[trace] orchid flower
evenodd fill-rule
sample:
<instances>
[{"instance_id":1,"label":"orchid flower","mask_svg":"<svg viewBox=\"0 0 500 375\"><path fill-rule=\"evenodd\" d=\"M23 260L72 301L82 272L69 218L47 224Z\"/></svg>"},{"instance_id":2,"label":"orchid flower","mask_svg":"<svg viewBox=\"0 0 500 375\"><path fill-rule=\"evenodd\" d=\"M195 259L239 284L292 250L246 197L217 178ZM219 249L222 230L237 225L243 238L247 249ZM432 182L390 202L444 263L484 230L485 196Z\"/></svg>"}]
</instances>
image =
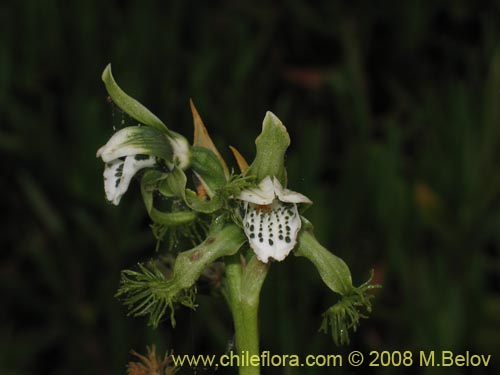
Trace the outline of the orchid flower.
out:
<instances>
[{"instance_id":1,"label":"orchid flower","mask_svg":"<svg viewBox=\"0 0 500 375\"><path fill-rule=\"evenodd\" d=\"M270 257L281 262L296 245L298 234L302 224L297 208L297 204L312 204L311 200L302 194L284 188L276 177L266 176L260 183L258 188L250 188L242 191L238 197L243 203L243 218L244 230L251 247L260 261L267 263Z\"/></svg>"},{"instance_id":2,"label":"orchid flower","mask_svg":"<svg viewBox=\"0 0 500 375\"><path fill-rule=\"evenodd\" d=\"M159 241L168 234L171 243L179 232L193 242L194 248L171 254L176 259L168 270L160 269L158 260L139 265L135 270L124 270L117 296L121 298L133 316L148 316L150 324L156 327L166 313L170 310L170 322L175 326L174 311L180 305L195 309L196 283L202 277L210 277L213 285L220 289L228 304L233 317L238 350L258 355L258 311L260 291L273 261L282 261L290 254L307 259L312 262L326 286L341 298L324 313L321 330L331 332L335 344L349 343L349 331L354 331L371 308L370 280L358 287L353 286L350 271L345 262L321 245L314 235L312 224L301 215L304 207L313 203L303 194L287 189L285 154L291 140L284 125L273 113L267 111L260 134L256 140L256 155L250 166L241 154L231 147L242 174L230 173L224 160L212 141L195 107L191 102L195 132L192 146L180 135L170 130L146 108L123 92L115 83L109 65L103 73L103 80L112 99L123 111L146 126L128 127L117 132L97 153L106 164L104 175L106 198L118 205L133 176L142 170L141 191L146 208L153 223L153 230ZM258 367L241 367L240 375L259 374ZM171 208L165 211L156 205L158 200L169 203ZM189 187L187 173L196 181L194 188Z\"/></svg>"},{"instance_id":3,"label":"orchid flower","mask_svg":"<svg viewBox=\"0 0 500 375\"><path fill-rule=\"evenodd\" d=\"M96 156L101 158L105 164L104 177L104 187L107 200L118 206L123 195L127 190L131 180L140 169L156 167L158 160L164 163L170 170L177 166L183 169L188 168L190 161L190 148L186 139L180 135L168 129L159 119L140 103L126 94L116 83L111 72L111 67L109 64L103 73L103 79L112 99L117 106L130 116L146 126L132 126L124 128L113 134L106 144L98 149Z\"/></svg>"}]
</instances>

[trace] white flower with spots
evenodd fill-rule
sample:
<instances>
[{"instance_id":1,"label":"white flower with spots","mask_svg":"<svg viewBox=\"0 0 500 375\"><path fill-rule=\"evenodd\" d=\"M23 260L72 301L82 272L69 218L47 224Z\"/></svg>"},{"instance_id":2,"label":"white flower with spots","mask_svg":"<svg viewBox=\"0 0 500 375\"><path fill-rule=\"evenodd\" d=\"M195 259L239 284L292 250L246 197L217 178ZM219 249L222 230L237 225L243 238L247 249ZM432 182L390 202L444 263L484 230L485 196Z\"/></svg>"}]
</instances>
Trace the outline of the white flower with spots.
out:
<instances>
[{"instance_id":1,"label":"white flower with spots","mask_svg":"<svg viewBox=\"0 0 500 375\"><path fill-rule=\"evenodd\" d=\"M281 184L276 177L266 176L256 188L250 188L242 191L238 198L242 203L243 212L242 217L244 231L254 252L259 260L266 264L270 257L281 262L287 256L297 243L297 236L301 226L301 219L297 209L297 204L312 204L311 200L302 194L283 188Z\"/></svg>"},{"instance_id":2,"label":"white flower with spots","mask_svg":"<svg viewBox=\"0 0 500 375\"><path fill-rule=\"evenodd\" d=\"M182 137L172 132L168 134L147 126L130 126L122 129L115 133L97 152L97 157L101 157L105 164L104 175L104 187L107 200L117 206L128 187L133 177L140 169L154 167L160 158L171 170L175 164L184 169L189 165L190 154L188 142Z\"/></svg>"}]
</instances>

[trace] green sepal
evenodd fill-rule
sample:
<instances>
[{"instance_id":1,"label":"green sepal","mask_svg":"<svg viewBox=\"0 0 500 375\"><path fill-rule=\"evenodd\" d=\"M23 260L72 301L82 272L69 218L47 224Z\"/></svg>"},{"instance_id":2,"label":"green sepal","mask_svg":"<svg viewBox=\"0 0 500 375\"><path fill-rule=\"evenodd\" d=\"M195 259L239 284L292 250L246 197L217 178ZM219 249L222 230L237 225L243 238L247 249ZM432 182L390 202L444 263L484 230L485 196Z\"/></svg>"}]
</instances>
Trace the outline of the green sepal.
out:
<instances>
[{"instance_id":1,"label":"green sepal","mask_svg":"<svg viewBox=\"0 0 500 375\"><path fill-rule=\"evenodd\" d=\"M150 169L144 172L141 179L141 191L143 199L148 214L153 205L153 196L154 192L158 187L159 183L166 178L167 173L158 170Z\"/></svg>"},{"instance_id":2,"label":"green sepal","mask_svg":"<svg viewBox=\"0 0 500 375\"><path fill-rule=\"evenodd\" d=\"M189 210L173 212L162 212L155 208L153 204L153 195L158 186L158 184L168 177L165 173L161 174L154 170L149 170L144 173L141 182L141 191L146 209L152 221L165 226L176 226L188 224L192 222L196 219L197 215L195 212Z\"/></svg>"},{"instance_id":3,"label":"green sepal","mask_svg":"<svg viewBox=\"0 0 500 375\"><path fill-rule=\"evenodd\" d=\"M177 197L182 198L188 207L195 211L210 214L222 208L222 201L219 196L216 195L208 200L204 197L200 197L193 191L186 188L187 179L185 173L180 168L176 167L158 184L159 193L167 197Z\"/></svg>"},{"instance_id":4,"label":"green sepal","mask_svg":"<svg viewBox=\"0 0 500 375\"><path fill-rule=\"evenodd\" d=\"M333 254L318 242L313 233L312 224L302 217L303 227L298 237L298 242L294 252L295 256L301 256L305 257L313 263L320 275L324 283L333 291L341 295L349 294L354 288L352 282L351 274L349 268L343 260Z\"/></svg>"},{"instance_id":5,"label":"green sepal","mask_svg":"<svg viewBox=\"0 0 500 375\"><path fill-rule=\"evenodd\" d=\"M209 197L214 197L216 190L225 186L227 182L223 167L218 157L209 148L193 146L191 149L192 154L191 157L191 166L196 175L204 186Z\"/></svg>"},{"instance_id":6,"label":"green sepal","mask_svg":"<svg viewBox=\"0 0 500 375\"><path fill-rule=\"evenodd\" d=\"M112 74L111 64L108 64L102 74L102 79L109 95L115 104L131 117L143 124L157 129L163 132L170 132L165 124L155 115L148 109L138 101L127 94L122 90L116 82Z\"/></svg>"},{"instance_id":7,"label":"green sepal","mask_svg":"<svg viewBox=\"0 0 500 375\"><path fill-rule=\"evenodd\" d=\"M185 193L187 178L185 174L179 167L175 166L170 173L167 174L164 179L160 182L158 187L161 194L167 197L177 197L181 198L185 201Z\"/></svg>"},{"instance_id":8,"label":"green sepal","mask_svg":"<svg viewBox=\"0 0 500 375\"><path fill-rule=\"evenodd\" d=\"M283 186L286 187L287 183L286 171L284 163L285 153L290 143L290 137L285 127L276 115L268 111L264 119L261 134L257 137L255 142L256 146L256 157L246 172L246 176L256 176L258 181L268 176L276 176Z\"/></svg>"},{"instance_id":9,"label":"green sepal","mask_svg":"<svg viewBox=\"0 0 500 375\"><path fill-rule=\"evenodd\" d=\"M209 214L213 213L218 210L222 208L223 202L220 196L218 195L213 196L209 201L202 197L199 197L194 191L187 189L185 199L186 197L186 204L192 209L198 212Z\"/></svg>"}]
</instances>

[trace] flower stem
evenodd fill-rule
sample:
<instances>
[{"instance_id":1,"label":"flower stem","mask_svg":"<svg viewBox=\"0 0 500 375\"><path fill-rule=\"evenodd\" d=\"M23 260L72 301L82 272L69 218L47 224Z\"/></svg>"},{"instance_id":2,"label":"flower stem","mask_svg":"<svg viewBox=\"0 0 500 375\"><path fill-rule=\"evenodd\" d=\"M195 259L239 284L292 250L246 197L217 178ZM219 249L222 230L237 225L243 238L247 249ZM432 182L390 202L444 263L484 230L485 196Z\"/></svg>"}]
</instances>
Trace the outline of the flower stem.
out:
<instances>
[{"instance_id":1,"label":"flower stem","mask_svg":"<svg viewBox=\"0 0 500 375\"><path fill-rule=\"evenodd\" d=\"M259 346L258 314L260 291L269 268L269 264L262 263L254 255L251 259L245 266L238 254L229 258L226 264L226 282L224 290L224 294L229 305L233 316L235 330L237 353L246 357L248 352L248 358L252 358L252 356L260 356ZM253 366L248 363L240 363L239 370L239 375L260 375L260 365Z\"/></svg>"}]
</instances>

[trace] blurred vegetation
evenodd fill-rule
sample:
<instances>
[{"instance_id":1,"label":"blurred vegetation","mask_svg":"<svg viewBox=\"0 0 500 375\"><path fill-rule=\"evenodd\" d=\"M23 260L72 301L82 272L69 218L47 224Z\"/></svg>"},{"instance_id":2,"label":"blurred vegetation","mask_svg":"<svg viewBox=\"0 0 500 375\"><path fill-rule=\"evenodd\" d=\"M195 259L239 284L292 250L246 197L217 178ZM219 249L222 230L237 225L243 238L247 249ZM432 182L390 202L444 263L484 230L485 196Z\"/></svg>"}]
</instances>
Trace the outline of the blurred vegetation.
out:
<instances>
[{"instance_id":1,"label":"blurred vegetation","mask_svg":"<svg viewBox=\"0 0 500 375\"><path fill-rule=\"evenodd\" d=\"M99 75L110 60L122 88L147 105L174 130L190 136L192 129L188 100L192 97L222 154L231 161L227 146L234 145L251 161L265 110L273 110L289 128L293 143L288 156L291 189L301 191L316 202L306 214L315 225L318 237L351 266L356 285L365 280L372 266L384 288L376 294L373 317L362 324L351 347L361 350L450 350L492 354L497 371L500 358L500 55L500 7L496 1L406 1L360 2L283 0L274 2L216 1L82 1L26 0L0 3L0 136L2 213L0 277L0 373L41 374L124 374L130 348L144 353L146 343L181 353L224 353L233 336L230 318L221 298L198 297L198 312L181 311L175 331L165 324L153 332L144 320L127 318L123 306L114 298L120 270L154 255L155 242L135 183L118 208L104 202L101 162L94 153L127 118L109 104ZM309 263L292 257L273 266L265 285L261 310L262 348L277 353L338 353L329 336L317 332L323 311L334 302ZM214 371L183 369L182 373L210 374ZM326 368L310 368L307 374L325 374ZM439 373L438 369L413 369L413 373ZM282 374L306 373L284 368Z\"/></svg>"}]
</instances>

